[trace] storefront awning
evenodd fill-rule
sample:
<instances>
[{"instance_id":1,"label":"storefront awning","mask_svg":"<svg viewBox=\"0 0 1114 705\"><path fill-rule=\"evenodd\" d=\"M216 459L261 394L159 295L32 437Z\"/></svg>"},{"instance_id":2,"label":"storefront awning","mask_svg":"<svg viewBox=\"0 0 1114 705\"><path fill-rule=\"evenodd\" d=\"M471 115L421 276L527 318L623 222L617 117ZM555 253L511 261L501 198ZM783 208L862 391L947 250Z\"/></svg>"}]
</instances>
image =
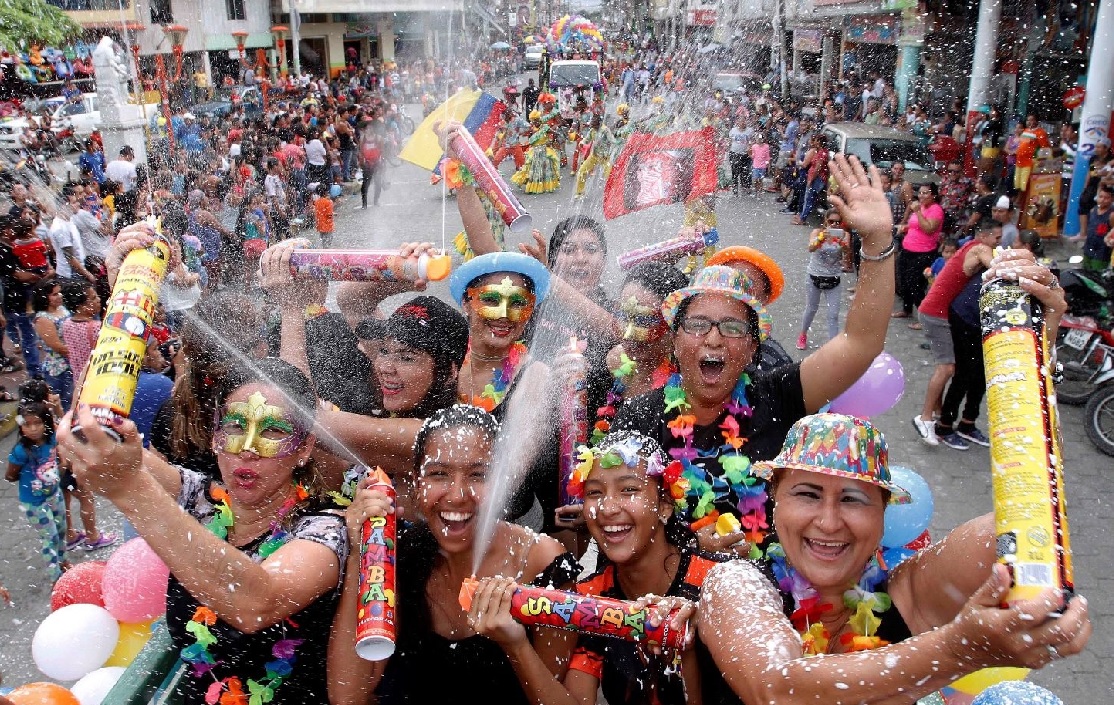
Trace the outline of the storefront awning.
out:
<instances>
[{"instance_id":1,"label":"storefront awning","mask_svg":"<svg viewBox=\"0 0 1114 705\"><path fill-rule=\"evenodd\" d=\"M234 37L230 34L211 34L205 36L205 51L218 51L233 50L238 48ZM245 49L264 48L271 48L274 44L274 39L270 32L249 34L245 41Z\"/></svg>"}]
</instances>

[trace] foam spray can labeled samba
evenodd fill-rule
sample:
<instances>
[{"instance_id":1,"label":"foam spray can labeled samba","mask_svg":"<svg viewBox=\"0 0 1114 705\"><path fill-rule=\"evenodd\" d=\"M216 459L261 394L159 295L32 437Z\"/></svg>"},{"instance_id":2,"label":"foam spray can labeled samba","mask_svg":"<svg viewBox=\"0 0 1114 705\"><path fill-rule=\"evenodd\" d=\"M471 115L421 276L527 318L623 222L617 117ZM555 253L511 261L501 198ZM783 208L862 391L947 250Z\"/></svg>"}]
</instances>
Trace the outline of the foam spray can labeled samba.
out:
<instances>
[{"instance_id":1,"label":"foam spray can labeled samba","mask_svg":"<svg viewBox=\"0 0 1114 705\"><path fill-rule=\"evenodd\" d=\"M1007 602L1034 598L1045 589L1061 590L1065 604L1075 592L1065 499L1059 422L1049 364L1049 346L1044 330L1044 315L1039 303L1012 281L996 278L984 284L980 300L983 356L986 376L992 479L998 561L1008 567L1012 580Z\"/></svg>"},{"instance_id":2,"label":"foam spray can labeled samba","mask_svg":"<svg viewBox=\"0 0 1114 705\"><path fill-rule=\"evenodd\" d=\"M360 567L355 648L360 657L370 661L381 661L390 657L395 650L397 627L396 544L397 534L396 515L392 513L382 517L371 517L362 524L360 546ZM372 481L368 488L382 492L394 502L396 498L395 488L381 468L376 467L370 474Z\"/></svg>"},{"instance_id":3,"label":"foam spray can labeled samba","mask_svg":"<svg viewBox=\"0 0 1114 705\"><path fill-rule=\"evenodd\" d=\"M420 279L439 282L451 273L451 258L447 255L435 255L423 254L404 258L395 250L294 249L291 253L289 263L291 273L295 278L334 281L379 282L414 281Z\"/></svg>"},{"instance_id":4,"label":"foam spray can labeled samba","mask_svg":"<svg viewBox=\"0 0 1114 705\"><path fill-rule=\"evenodd\" d=\"M160 222L152 218L147 220L157 234L154 242L146 248L133 250L125 257L111 294L96 344L91 353L85 378L78 396L78 403L86 406L111 435L117 435L110 427L113 420L128 417L133 403L138 379L157 305L159 291L169 265L170 253L169 242L163 237Z\"/></svg>"}]
</instances>

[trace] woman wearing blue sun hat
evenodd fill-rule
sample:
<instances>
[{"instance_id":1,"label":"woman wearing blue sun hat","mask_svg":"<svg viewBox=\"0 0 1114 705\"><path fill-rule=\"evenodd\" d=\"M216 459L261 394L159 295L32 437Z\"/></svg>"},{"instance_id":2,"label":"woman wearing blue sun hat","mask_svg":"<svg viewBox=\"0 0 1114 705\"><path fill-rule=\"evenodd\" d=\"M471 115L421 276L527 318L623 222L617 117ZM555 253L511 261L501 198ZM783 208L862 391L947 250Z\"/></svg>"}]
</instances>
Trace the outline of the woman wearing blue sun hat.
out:
<instances>
[{"instance_id":1,"label":"woman wearing blue sun hat","mask_svg":"<svg viewBox=\"0 0 1114 705\"><path fill-rule=\"evenodd\" d=\"M507 515L533 528L552 528L558 496L555 424L551 402L559 395L550 392L553 383L548 366L533 359L523 339L536 307L545 300L550 288L550 272L535 258L520 253L498 252L475 257L455 270L449 280L450 295L461 307L469 324L469 347L458 380L458 401L485 409L505 425L506 432L516 438L520 465L529 468L508 500ZM517 392L524 403L511 403Z\"/></svg>"}]
</instances>

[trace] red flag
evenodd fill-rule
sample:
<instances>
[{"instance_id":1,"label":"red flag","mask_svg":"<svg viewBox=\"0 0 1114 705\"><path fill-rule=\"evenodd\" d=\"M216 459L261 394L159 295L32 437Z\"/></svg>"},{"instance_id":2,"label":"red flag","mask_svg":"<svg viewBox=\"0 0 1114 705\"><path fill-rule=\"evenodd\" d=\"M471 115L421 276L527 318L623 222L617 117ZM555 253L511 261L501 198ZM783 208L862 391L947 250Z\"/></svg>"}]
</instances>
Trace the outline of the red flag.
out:
<instances>
[{"instance_id":1,"label":"red flag","mask_svg":"<svg viewBox=\"0 0 1114 705\"><path fill-rule=\"evenodd\" d=\"M718 154L713 127L708 127L698 131L679 132L660 136L647 133L636 133L630 137L619 155L607 181L604 193L604 217L608 219L661 204L683 203L715 191L717 187Z\"/></svg>"}]
</instances>

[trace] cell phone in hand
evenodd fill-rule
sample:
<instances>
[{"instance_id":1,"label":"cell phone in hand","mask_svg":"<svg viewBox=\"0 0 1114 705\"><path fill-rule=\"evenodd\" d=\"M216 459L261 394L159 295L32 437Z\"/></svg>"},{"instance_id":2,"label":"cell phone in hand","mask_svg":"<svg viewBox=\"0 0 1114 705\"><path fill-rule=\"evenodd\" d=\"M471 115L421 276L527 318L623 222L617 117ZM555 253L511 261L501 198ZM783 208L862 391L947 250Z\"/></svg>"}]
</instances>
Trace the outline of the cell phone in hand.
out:
<instances>
[{"instance_id":1,"label":"cell phone in hand","mask_svg":"<svg viewBox=\"0 0 1114 705\"><path fill-rule=\"evenodd\" d=\"M835 239L841 239L845 236L845 231L840 228L828 228L826 231L827 237Z\"/></svg>"}]
</instances>

